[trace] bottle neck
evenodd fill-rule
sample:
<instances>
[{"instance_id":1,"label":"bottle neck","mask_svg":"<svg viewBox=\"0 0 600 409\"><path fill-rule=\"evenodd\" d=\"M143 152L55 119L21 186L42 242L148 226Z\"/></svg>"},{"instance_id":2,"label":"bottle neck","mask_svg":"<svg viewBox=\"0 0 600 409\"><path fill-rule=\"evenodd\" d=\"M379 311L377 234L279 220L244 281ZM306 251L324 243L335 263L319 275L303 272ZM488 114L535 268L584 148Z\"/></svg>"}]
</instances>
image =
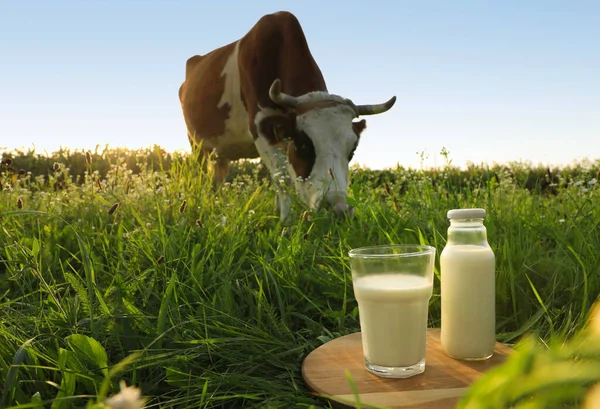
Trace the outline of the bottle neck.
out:
<instances>
[{"instance_id":1,"label":"bottle neck","mask_svg":"<svg viewBox=\"0 0 600 409\"><path fill-rule=\"evenodd\" d=\"M489 246L487 239L487 230L483 223L483 219L451 219L449 229L448 227L447 245L473 245L487 247Z\"/></svg>"}]
</instances>

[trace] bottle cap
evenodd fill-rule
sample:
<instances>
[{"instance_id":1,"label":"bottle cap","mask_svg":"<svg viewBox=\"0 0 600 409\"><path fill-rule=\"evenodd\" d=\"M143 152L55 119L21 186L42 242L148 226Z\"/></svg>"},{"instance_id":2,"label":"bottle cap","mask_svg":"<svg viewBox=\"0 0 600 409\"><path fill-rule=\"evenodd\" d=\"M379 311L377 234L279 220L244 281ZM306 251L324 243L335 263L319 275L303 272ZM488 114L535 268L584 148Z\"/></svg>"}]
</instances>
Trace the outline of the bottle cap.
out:
<instances>
[{"instance_id":1,"label":"bottle cap","mask_svg":"<svg viewBox=\"0 0 600 409\"><path fill-rule=\"evenodd\" d=\"M483 219L486 217L486 213L485 209L479 208L466 208L462 209L452 209L447 212L447 219Z\"/></svg>"}]
</instances>

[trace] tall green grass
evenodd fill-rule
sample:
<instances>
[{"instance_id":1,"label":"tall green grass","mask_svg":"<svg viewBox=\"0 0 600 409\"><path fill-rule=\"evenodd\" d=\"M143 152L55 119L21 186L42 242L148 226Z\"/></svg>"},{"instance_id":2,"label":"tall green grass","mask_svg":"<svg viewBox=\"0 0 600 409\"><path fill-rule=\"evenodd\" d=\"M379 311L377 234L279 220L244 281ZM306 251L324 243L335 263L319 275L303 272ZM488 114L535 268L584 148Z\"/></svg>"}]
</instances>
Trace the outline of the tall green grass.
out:
<instances>
[{"instance_id":1,"label":"tall green grass","mask_svg":"<svg viewBox=\"0 0 600 409\"><path fill-rule=\"evenodd\" d=\"M420 242L434 245L440 253L445 243L448 208L474 206L487 208L488 239L497 256L497 340L513 344L527 334L541 345L535 354L543 354L570 339L584 327L591 307L600 292L598 269L600 262L600 194L596 183L600 161L563 169L530 168L517 164L506 167L472 167L464 172L451 166L433 171L399 169L378 172L353 168L350 190L356 209L354 220L338 219L323 211L306 213L299 204L294 207L295 220L288 226L282 226L274 206L275 197L263 166L250 163L236 165L227 183L215 193L210 178L192 156L167 154L156 148L145 151L106 150L90 154L62 151L49 158L22 152L4 156L0 184L0 387L2 407L82 407L117 392L120 379L140 387L150 407L174 408L297 407L328 407L328 403L309 394L300 374L302 359L315 348L333 338L359 330L357 305L353 295L346 251L361 245ZM439 274L438 267L429 318L432 328L440 325ZM565 397L565 402L578 402L593 379L586 379L586 384Z\"/></svg>"}]
</instances>

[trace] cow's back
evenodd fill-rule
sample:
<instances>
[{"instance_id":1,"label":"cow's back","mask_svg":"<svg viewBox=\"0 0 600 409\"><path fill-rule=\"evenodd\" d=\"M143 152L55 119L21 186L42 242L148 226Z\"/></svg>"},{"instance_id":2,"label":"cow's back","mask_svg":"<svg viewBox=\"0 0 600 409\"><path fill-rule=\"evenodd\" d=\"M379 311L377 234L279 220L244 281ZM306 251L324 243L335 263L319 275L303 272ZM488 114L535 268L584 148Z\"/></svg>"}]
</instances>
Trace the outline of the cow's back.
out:
<instances>
[{"instance_id":1,"label":"cow's back","mask_svg":"<svg viewBox=\"0 0 600 409\"><path fill-rule=\"evenodd\" d=\"M283 91L292 95L297 96L313 91L326 91L327 89L322 73L312 55L302 28L298 20L292 13L285 11L279 11L262 17L240 41L240 74L242 78L242 88L251 117L256 113L257 105L274 109L280 108L269 98L269 88L275 79L280 79Z\"/></svg>"},{"instance_id":2,"label":"cow's back","mask_svg":"<svg viewBox=\"0 0 600 409\"><path fill-rule=\"evenodd\" d=\"M188 59L186 63L186 73L185 80L178 91L189 138L195 137L196 144L202 139L209 140L223 135L225 131L225 125L231 107L227 104L220 104L225 88L225 78L222 74L224 68L235 47L235 42L214 50L204 56L196 55Z\"/></svg>"}]
</instances>

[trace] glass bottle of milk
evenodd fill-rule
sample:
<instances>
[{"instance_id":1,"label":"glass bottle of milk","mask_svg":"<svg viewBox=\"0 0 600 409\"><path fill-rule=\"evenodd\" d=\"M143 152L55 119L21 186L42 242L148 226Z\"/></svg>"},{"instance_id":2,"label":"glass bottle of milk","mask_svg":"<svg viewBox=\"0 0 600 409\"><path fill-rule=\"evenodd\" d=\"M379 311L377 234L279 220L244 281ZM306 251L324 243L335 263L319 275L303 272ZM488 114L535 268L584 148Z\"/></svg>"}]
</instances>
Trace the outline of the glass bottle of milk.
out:
<instances>
[{"instance_id":1,"label":"glass bottle of milk","mask_svg":"<svg viewBox=\"0 0 600 409\"><path fill-rule=\"evenodd\" d=\"M448 211L447 216L450 222L448 230L447 243L440 256L441 292L441 345L446 354L456 359L469 360L484 360L492 357L496 341L495 326L495 256L487 241L487 230L483 223L486 213L485 209L473 208L471 209L455 209Z\"/></svg>"}]
</instances>

